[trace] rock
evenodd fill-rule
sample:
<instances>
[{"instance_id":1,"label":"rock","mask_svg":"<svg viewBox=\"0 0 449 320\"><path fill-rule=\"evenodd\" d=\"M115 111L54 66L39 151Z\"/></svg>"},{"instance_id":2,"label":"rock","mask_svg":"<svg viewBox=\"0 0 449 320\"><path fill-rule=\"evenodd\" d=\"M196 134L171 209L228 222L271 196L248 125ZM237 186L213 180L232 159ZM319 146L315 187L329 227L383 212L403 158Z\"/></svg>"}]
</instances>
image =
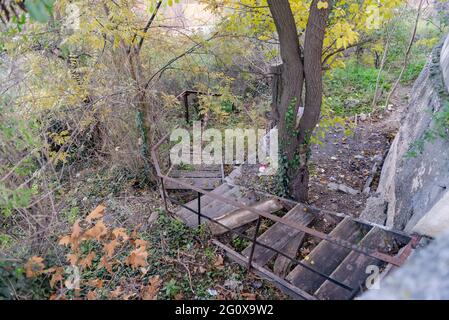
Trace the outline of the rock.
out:
<instances>
[{"instance_id":1,"label":"rock","mask_svg":"<svg viewBox=\"0 0 449 320\"><path fill-rule=\"evenodd\" d=\"M349 194L354 195L356 195L360 192L346 185L341 183L339 184L331 182L331 183L328 184L328 188L333 191L338 191Z\"/></svg>"},{"instance_id":2,"label":"rock","mask_svg":"<svg viewBox=\"0 0 449 320\"><path fill-rule=\"evenodd\" d=\"M236 290L241 284L241 281L233 280L234 279L230 279L226 280L223 286L228 289L232 290Z\"/></svg>"},{"instance_id":3,"label":"rock","mask_svg":"<svg viewBox=\"0 0 449 320\"><path fill-rule=\"evenodd\" d=\"M253 288L258 289L262 288L263 284L261 281L256 280L251 283L251 284Z\"/></svg>"},{"instance_id":4,"label":"rock","mask_svg":"<svg viewBox=\"0 0 449 320\"><path fill-rule=\"evenodd\" d=\"M366 121L368 117L367 116L367 115L363 113L359 115L359 119L364 122L365 121Z\"/></svg>"},{"instance_id":5,"label":"rock","mask_svg":"<svg viewBox=\"0 0 449 320\"><path fill-rule=\"evenodd\" d=\"M218 295L218 291L214 289L208 289L207 291L210 296L216 296Z\"/></svg>"},{"instance_id":6,"label":"rock","mask_svg":"<svg viewBox=\"0 0 449 320\"><path fill-rule=\"evenodd\" d=\"M372 161L377 163L381 163L383 159L384 158L380 155L376 155L370 159L372 160Z\"/></svg>"},{"instance_id":7,"label":"rock","mask_svg":"<svg viewBox=\"0 0 449 320\"><path fill-rule=\"evenodd\" d=\"M148 220L148 225L150 226L157 220L159 216L158 212L153 212L150 216Z\"/></svg>"},{"instance_id":8,"label":"rock","mask_svg":"<svg viewBox=\"0 0 449 320\"><path fill-rule=\"evenodd\" d=\"M381 225L385 225L387 217L387 202L383 199L379 197L373 196L367 199L367 203L365 208L362 212L360 216L361 219L374 223Z\"/></svg>"},{"instance_id":9,"label":"rock","mask_svg":"<svg viewBox=\"0 0 449 320\"><path fill-rule=\"evenodd\" d=\"M355 108L360 105L360 100L353 98L348 98L344 103L344 107L347 109L351 109Z\"/></svg>"}]
</instances>

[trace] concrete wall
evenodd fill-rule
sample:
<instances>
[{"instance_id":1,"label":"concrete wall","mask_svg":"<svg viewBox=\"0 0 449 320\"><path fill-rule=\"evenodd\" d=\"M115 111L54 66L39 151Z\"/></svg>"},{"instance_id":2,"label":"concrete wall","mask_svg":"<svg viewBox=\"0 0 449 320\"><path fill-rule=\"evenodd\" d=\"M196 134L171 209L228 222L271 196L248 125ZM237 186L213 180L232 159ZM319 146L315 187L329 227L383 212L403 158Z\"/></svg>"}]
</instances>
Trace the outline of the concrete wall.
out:
<instances>
[{"instance_id":1,"label":"concrete wall","mask_svg":"<svg viewBox=\"0 0 449 320\"><path fill-rule=\"evenodd\" d=\"M449 38L434 49L428 63L414 84L409 104L401 122L401 127L389 151L383 167L376 197L387 203L385 224L391 228L402 229L409 232L418 231L430 236L435 236L443 230L449 229L449 209L448 205L449 171L449 138L438 138L433 141L424 141L421 153L413 157L408 156L410 150L415 144L420 142L427 133L435 128L434 116L440 111L448 99L449 79Z\"/></svg>"}]
</instances>

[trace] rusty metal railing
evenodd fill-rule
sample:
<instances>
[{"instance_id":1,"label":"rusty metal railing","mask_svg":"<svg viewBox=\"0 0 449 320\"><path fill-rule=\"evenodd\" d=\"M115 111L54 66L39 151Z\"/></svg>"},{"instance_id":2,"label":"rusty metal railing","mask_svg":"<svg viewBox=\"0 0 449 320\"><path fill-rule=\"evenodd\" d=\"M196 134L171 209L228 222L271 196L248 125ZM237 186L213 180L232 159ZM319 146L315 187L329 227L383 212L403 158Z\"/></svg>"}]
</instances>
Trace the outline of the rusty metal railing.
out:
<instances>
[{"instance_id":1,"label":"rusty metal railing","mask_svg":"<svg viewBox=\"0 0 449 320\"><path fill-rule=\"evenodd\" d=\"M325 233L271 214L250 207L245 204L191 185L179 179L171 177L161 171L161 168L158 155L158 151L162 144L169 139L169 134L167 134L152 148L151 153L152 158L157 175L160 180L161 192L166 209L169 213L168 200L190 211L198 216L198 226L201 226L201 218L218 225L228 231L251 242L251 250L247 262L247 266L248 272L254 266L253 261L254 252L257 245L270 250L290 260L294 265L298 265L322 277L336 285L345 289L351 292L351 298L355 297L360 290L361 284L353 288L338 280L331 277L312 267L305 264L294 257L290 257L281 251L257 240L263 218L280 223L300 232L316 237L320 239L365 255L397 267L403 264L410 254L417 241L417 237L411 237L401 232L388 230L390 232L408 240L401 249L399 254L394 256L341 239L333 237ZM253 237L250 237L219 222L209 217L201 212L201 195L209 197L222 203L230 205L238 209L246 210L257 215L256 229ZM198 197L197 209L192 209L174 198L169 196L165 187L165 182L173 182L185 188L196 192ZM311 297L305 293L305 298ZM283 199L288 202L292 200Z\"/></svg>"}]
</instances>

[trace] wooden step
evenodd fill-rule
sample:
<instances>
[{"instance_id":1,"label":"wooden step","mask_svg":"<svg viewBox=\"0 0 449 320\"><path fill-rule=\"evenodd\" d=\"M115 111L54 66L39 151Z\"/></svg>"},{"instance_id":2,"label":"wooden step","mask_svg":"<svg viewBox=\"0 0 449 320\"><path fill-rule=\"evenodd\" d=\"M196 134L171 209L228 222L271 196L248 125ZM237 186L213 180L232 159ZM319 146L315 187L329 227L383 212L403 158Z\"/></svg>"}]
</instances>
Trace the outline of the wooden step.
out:
<instances>
[{"instance_id":1,"label":"wooden step","mask_svg":"<svg viewBox=\"0 0 449 320\"><path fill-rule=\"evenodd\" d=\"M207 170L197 171L177 170L175 170L170 173L170 177L177 178L221 178L222 176L221 171L214 170L210 170L206 171Z\"/></svg>"},{"instance_id":2,"label":"wooden step","mask_svg":"<svg viewBox=\"0 0 449 320\"><path fill-rule=\"evenodd\" d=\"M315 269L329 276L335 269L348 255L351 251L350 249L334 244L328 241L322 240L310 253L307 258L302 260L302 263ZM286 280L305 291L313 293L317 290L326 279L320 275L299 265L297 265L287 276ZM364 232L364 227L360 224L347 217L346 217L335 227L330 234L330 236L348 241L352 243L356 244L362 239Z\"/></svg>"},{"instance_id":3,"label":"wooden step","mask_svg":"<svg viewBox=\"0 0 449 320\"><path fill-rule=\"evenodd\" d=\"M259 237L257 239L258 242L265 244L277 250L282 251L289 242L297 236L304 237L305 234L295 229L289 228L287 225L277 222ZM315 216L316 212L308 211L306 209L302 204L298 204L283 217L290 221L307 226L312 222ZM261 246L256 246L253 257L253 262L262 266L269 262L277 253L271 250ZM252 245L243 250L242 255L249 257Z\"/></svg>"},{"instance_id":4,"label":"wooden step","mask_svg":"<svg viewBox=\"0 0 449 320\"><path fill-rule=\"evenodd\" d=\"M215 219L218 222L226 226L231 229L234 229L247 224L254 221L258 219L259 215L250 211L246 209L239 209L227 213ZM283 207L282 203L277 199L273 198L257 202L258 203L252 204L250 208L266 213L273 213L278 211L282 209ZM210 227L213 235L219 235L228 232L228 230L222 226L211 222Z\"/></svg>"},{"instance_id":5,"label":"wooden step","mask_svg":"<svg viewBox=\"0 0 449 320\"><path fill-rule=\"evenodd\" d=\"M179 178L179 180L191 186L205 190L212 190L216 188L221 185L223 181L222 180L221 178ZM181 185L175 182L170 181L166 181L165 184L165 188L168 190L187 190L190 188Z\"/></svg>"},{"instance_id":6,"label":"wooden step","mask_svg":"<svg viewBox=\"0 0 449 320\"><path fill-rule=\"evenodd\" d=\"M237 207L223 202L219 200L214 199L205 206L202 205L201 213L213 219L218 217L226 213L236 210ZM231 189L223 193L215 193L226 198L230 201L237 203L241 203L245 205L250 205L256 202L256 196L254 192L245 193L238 187L232 187ZM197 215L192 213L192 214L187 220L187 224L190 226L196 226L198 223L198 219Z\"/></svg>"},{"instance_id":7,"label":"wooden step","mask_svg":"<svg viewBox=\"0 0 449 320\"><path fill-rule=\"evenodd\" d=\"M190 217L191 217L193 213L189 210L185 208L182 208L176 212L177 217L178 216L186 222L187 222ZM213 194L220 194L218 195L224 194L232 189L233 187L227 184L222 184L222 185L210 192ZM212 202L216 200L215 199L206 195L205 195L201 197L201 207L203 208ZM197 211L198 207L198 200L196 197L195 199L186 204L186 206L196 211Z\"/></svg>"},{"instance_id":8,"label":"wooden step","mask_svg":"<svg viewBox=\"0 0 449 320\"><path fill-rule=\"evenodd\" d=\"M379 267L382 264L387 264L379 260L357 252L353 250L335 270L332 274L331 277L353 288L358 288L365 281L372 271L367 272L367 267L371 265ZM393 241L392 237L384 230L374 227L362 240L359 244L362 246L373 249L377 249L381 251L387 248L389 244ZM344 300L351 298L352 292L341 287L329 281L325 281L316 292L314 295L321 299Z\"/></svg>"}]
</instances>

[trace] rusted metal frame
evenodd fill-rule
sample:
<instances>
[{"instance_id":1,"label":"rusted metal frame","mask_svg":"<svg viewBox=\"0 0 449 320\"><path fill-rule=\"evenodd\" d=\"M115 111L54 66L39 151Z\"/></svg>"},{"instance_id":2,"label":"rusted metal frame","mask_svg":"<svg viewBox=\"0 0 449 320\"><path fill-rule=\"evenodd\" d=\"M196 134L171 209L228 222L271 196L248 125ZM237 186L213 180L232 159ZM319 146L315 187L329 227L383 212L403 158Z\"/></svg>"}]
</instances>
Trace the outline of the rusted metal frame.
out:
<instances>
[{"instance_id":1,"label":"rusted metal frame","mask_svg":"<svg viewBox=\"0 0 449 320\"><path fill-rule=\"evenodd\" d=\"M419 242L422 237L420 235L414 234L411 236L409 236L411 240L410 241L407 245L400 249L398 259L402 259L404 263L408 258L412 252L413 249L415 249ZM381 281L396 267L391 264L387 264L387 265L383 271L379 276L378 282L379 281ZM359 285L355 288L355 292L351 295L350 300L351 300L362 290L364 280L358 284Z\"/></svg>"},{"instance_id":2,"label":"rusted metal frame","mask_svg":"<svg viewBox=\"0 0 449 320\"><path fill-rule=\"evenodd\" d=\"M287 255L281 251L271 247L258 241L257 240L257 236L255 239L248 236L236 230L232 229L225 225L201 213L199 213L193 209L181 203L177 200L168 196L168 197L173 203L177 204L186 209L206 219L224 228L229 232L236 234L241 237L253 243L253 247L257 245L261 246L278 254L290 260L295 266L298 265L314 273L315 273L329 281L349 291L353 291L355 288L350 287L343 283L327 275L316 269L305 264L298 260ZM252 257L251 259L250 259L252 263ZM247 266L249 269L249 264Z\"/></svg>"},{"instance_id":3,"label":"rusted metal frame","mask_svg":"<svg viewBox=\"0 0 449 320\"><path fill-rule=\"evenodd\" d=\"M152 156L155 161L155 166L158 176L163 179L177 183L192 190L211 197L222 202L233 206L237 208L247 210L253 213L271 220L291 227L297 230L335 244L382 261L390 263L396 266L400 266L403 264L403 260L380 252L378 250L374 250L340 239L333 238L333 237L313 229L287 220L268 213L263 212L247 206L241 203L232 201L227 198L204 190L188 184L178 179L172 178L162 174L158 162L156 150L161 146L164 141L168 138L169 134L167 134L153 147L151 152Z\"/></svg>"},{"instance_id":4,"label":"rusted metal frame","mask_svg":"<svg viewBox=\"0 0 449 320\"><path fill-rule=\"evenodd\" d=\"M186 123L190 123L189 107L188 98L188 94L183 94L183 96L182 96L185 109L185 115Z\"/></svg>"},{"instance_id":5,"label":"rusted metal frame","mask_svg":"<svg viewBox=\"0 0 449 320\"><path fill-rule=\"evenodd\" d=\"M319 211L321 213L333 215L342 218L349 217L354 221L361 224L365 225L369 227L376 227L400 237L404 245L407 245L411 240L412 242L412 237L408 234L404 232L397 230L391 230L386 226L380 225L367 221L352 217L346 214L319 208L314 206L303 203L298 202L288 199L283 198L275 195L270 194L264 191L251 189L253 191L259 194L272 197L277 199L285 203L289 203L293 206L300 204L304 206L309 209ZM236 185L231 183L227 183L230 185L236 187ZM247 188L241 186L237 186L240 188L247 189Z\"/></svg>"},{"instance_id":6,"label":"rusted metal frame","mask_svg":"<svg viewBox=\"0 0 449 320\"><path fill-rule=\"evenodd\" d=\"M248 260L248 264L247 268L249 272L251 270L254 253L257 243L257 237L260 230L261 222L262 219L259 215L258 218L254 235L253 237L251 250L250 255Z\"/></svg>"},{"instance_id":7,"label":"rusted metal frame","mask_svg":"<svg viewBox=\"0 0 449 320\"><path fill-rule=\"evenodd\" d=\"M417 246L422 237L423 236L421 236L417 234L413 234L411 237L411 241L403 248L400 250L403 251L399 254L398 259L399 260L401 261L401 266L406 261L414 249L416 249Z\"/></svg>"},{"instance_id":8,"label":"rusted metal frame","mask_svg":"<svg viewBox=\"0 0 449 320\"><path fill-rule=\"evenodd\" d=\"M297 299L312 300L318 300L317 298L304 291L288 282L284 279L278 276L265 268L253 263L253 272L266 279L273 281L274 285L284 292ZM222 243L216 239L212 239L212 243L226 252L226 255L242 266L247 266L248 262L248 258L242 255L231 248Z\"/></svg>"},{"instance_id":9,"label":"rusted metal frame","mask_svg":"<svg viewBox=\"0 0 449 320\"><path fill-rule=\"evenodd\" d=\"M166 176L163 176L164 179L177 183L192 190L203 194L209 196L226 204L228 204L240 209L246 210L263 217L288 226L294 229L327 241L332 243L360 253L382 261L390 263L399 267L402 263L402 260L400 260L395 257L382 253L377 250L370 249L350 242L345 240L335 238L319 231L290 221L283 218L248 207L241 203L232 201L225 197L215 194L209 192L183 182L183 181Z\"/></svg>"},{"instance_id":10,"label":"rusted metal frame","mask_svg":"<svg viewBox=\"0 0 449 320\"><path fill-rule=\"evenodd\" d=\"M198 203L198 213L197 211L198 217L198 227L202 226L201 225L201 214L202 216L201 211L201 194L199 191L197 195Z\"/></svg>"}]
</instances>

